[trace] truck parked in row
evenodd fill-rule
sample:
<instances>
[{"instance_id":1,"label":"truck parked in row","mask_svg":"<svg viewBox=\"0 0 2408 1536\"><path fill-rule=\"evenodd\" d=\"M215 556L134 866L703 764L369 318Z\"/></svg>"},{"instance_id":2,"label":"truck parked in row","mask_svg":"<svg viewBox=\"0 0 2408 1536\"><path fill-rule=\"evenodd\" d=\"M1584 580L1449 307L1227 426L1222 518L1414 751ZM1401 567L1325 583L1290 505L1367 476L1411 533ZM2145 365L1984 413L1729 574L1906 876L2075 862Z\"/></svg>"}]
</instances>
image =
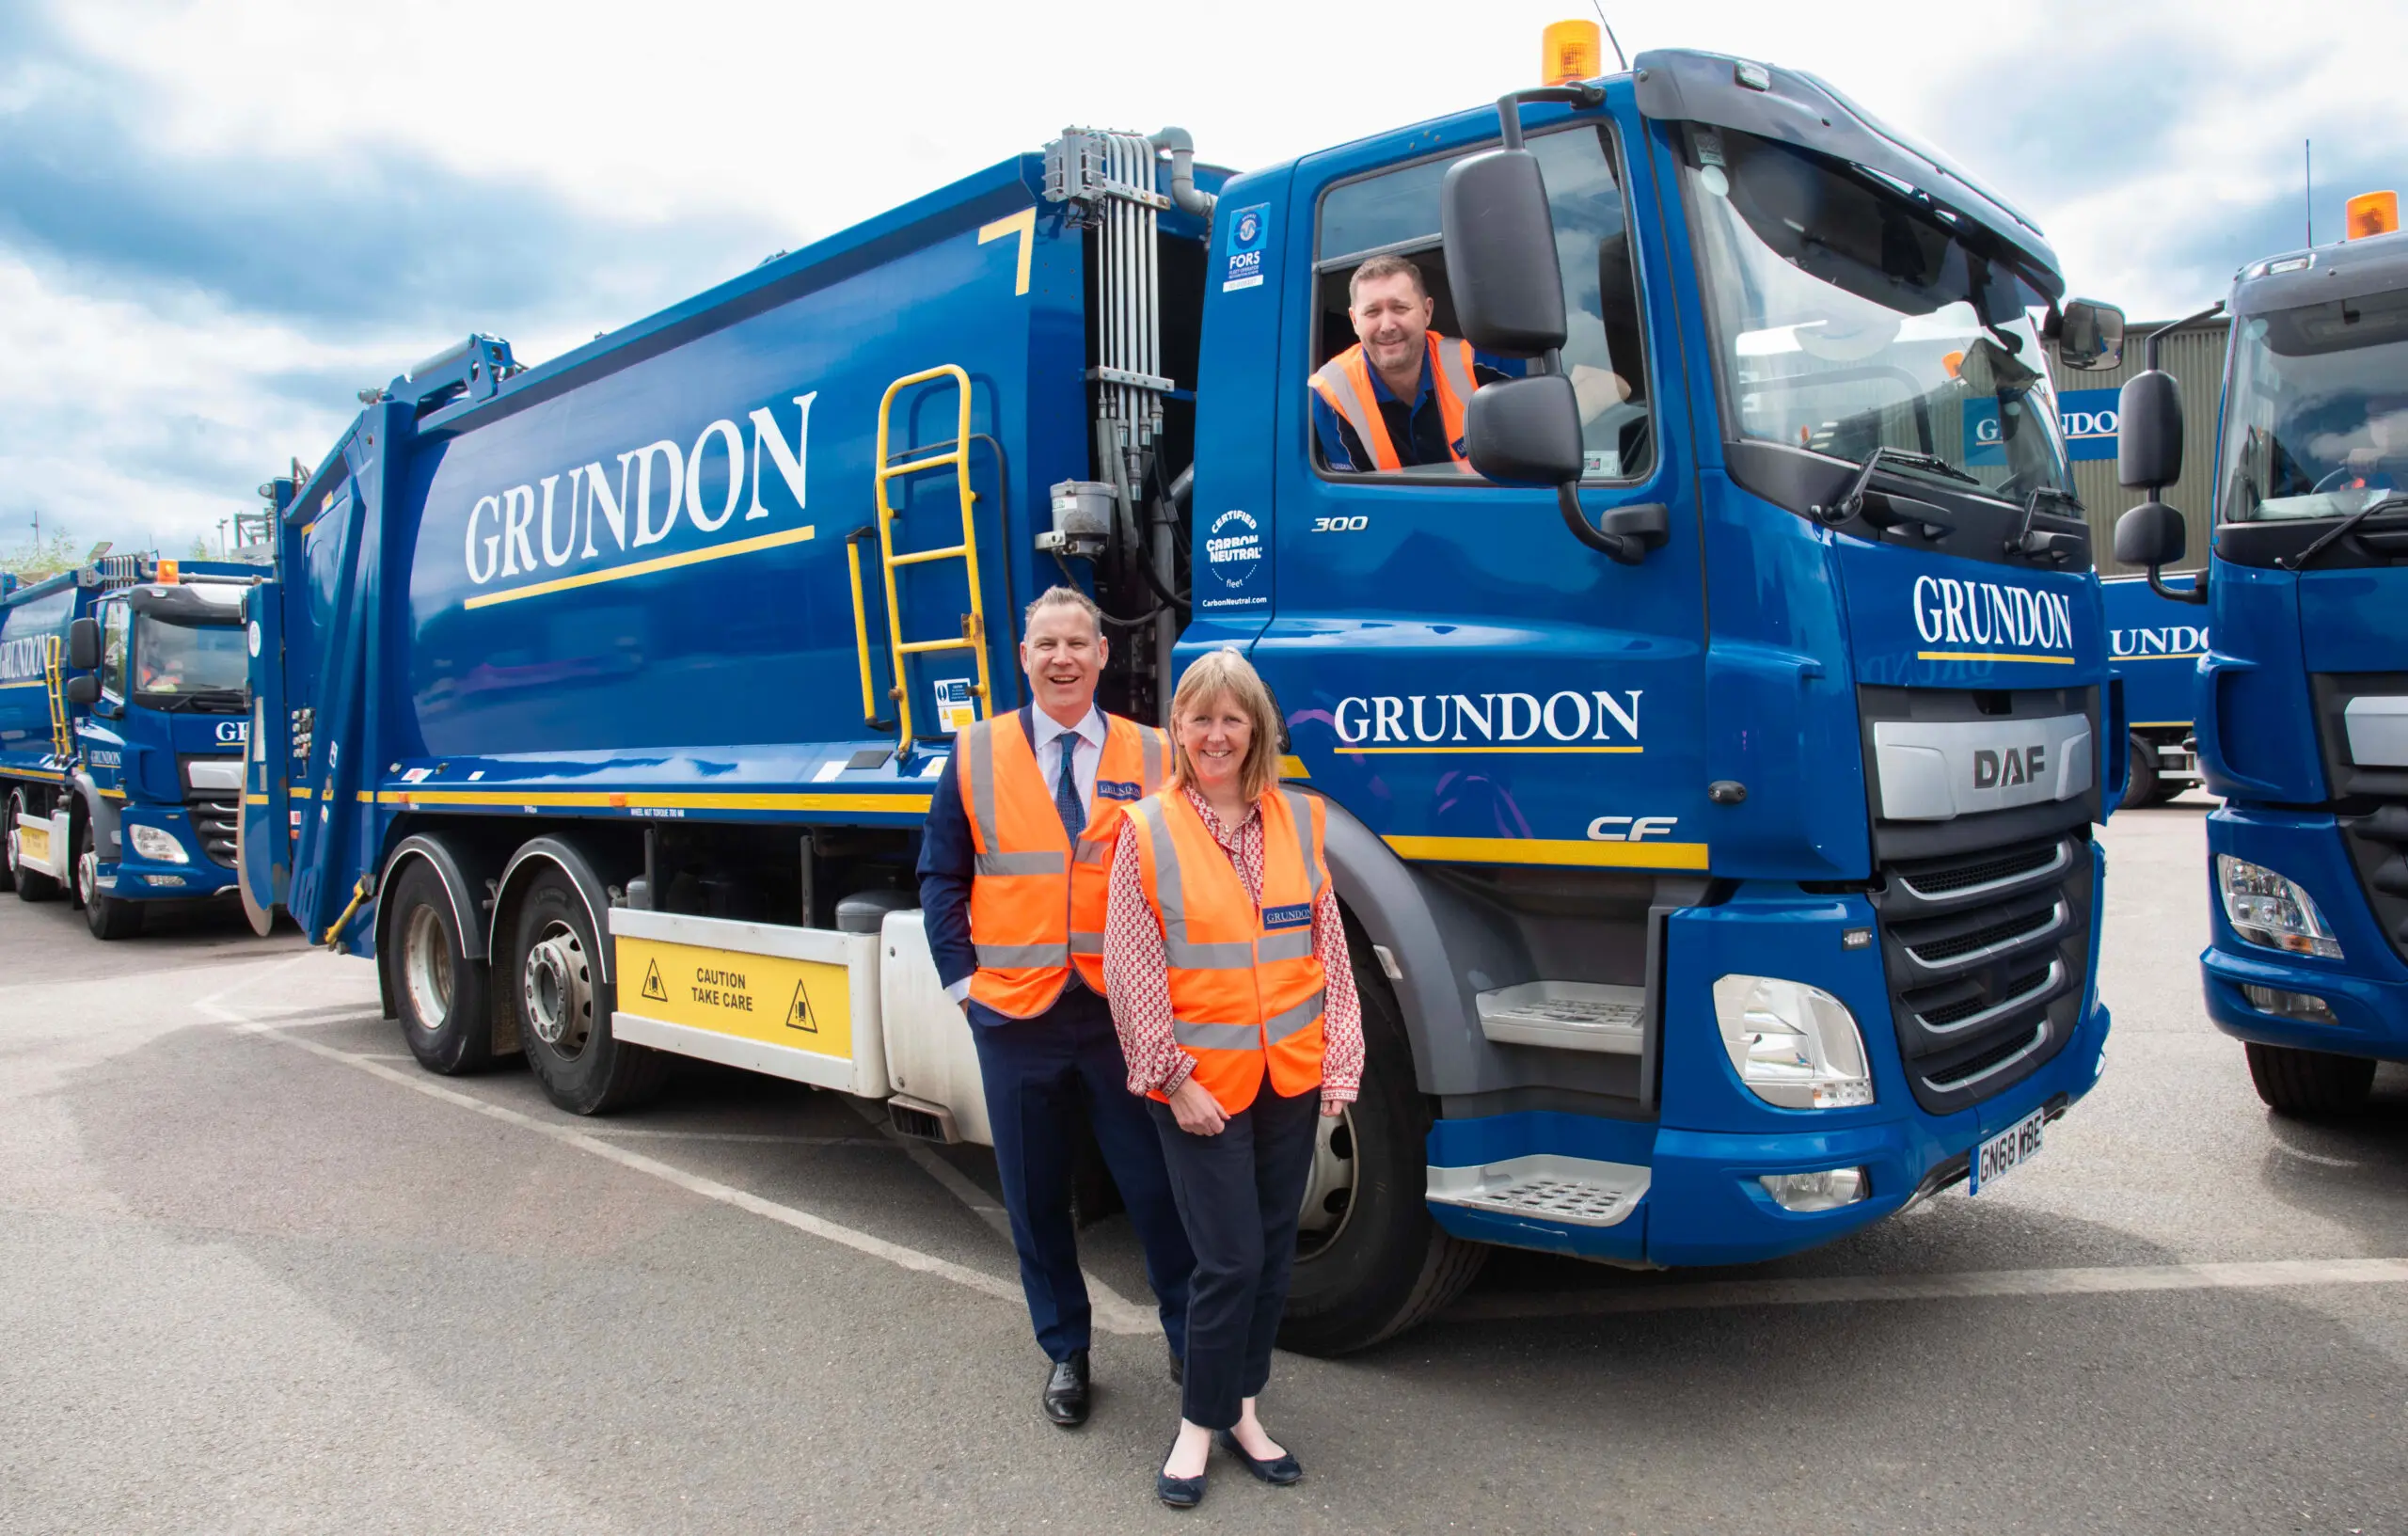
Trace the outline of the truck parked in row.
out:
<instances>
[{"instance_id":1,"label":"truck parked in row","mask_svg":"<svg viewBox=\"0 0 2408 1536\"><path fill-rule=\"evenodd\" d=\"M2187 587L2168 582L2177 597L2161 596L2145 576L2102 578L2111 669L2121 689L2129 733L2130 769L2118 808L2137 808L2163 802L2201 783L2192 733L2196 663L2206 649L2208 629L2205 612L2181 598Z\"/></svg>"},{"instance_id":2,"label":"truck parked in row","mask_svg":"<svg viewBox=\"0 0 2408 1536\"><path fill-rule=\"evenodd\" d=\"M68 896L81 909L94 936L113 941L138 933L150 904L234 894L242 758L247 726L247 672L242 615L244 592L266 574L257 565L118 555L0 594L0 885L27 902Z\"/></svg>"},{"instance_id":3,"label":"truck parked in row","mask_svg":"<svg viewBox=\"0 0 2408 1536\"><path fill-rule=\"evenodd\" d=\"M2203 617L2207 641L2194 679L2198 756L2209 790L2226 801L2207 821L2211 933L2202 962L2207 1008L2217 1027L2244 1041L2254 1085L2268 1105L2295 1115L2340 1112L2364 1100L2380 1060L2408 1060L2408 235L2398 231L2397 198L2384 192L2352 200L2348 241L2257 261L2235 278L2214 484L2215 536L2207 571L2180 597ZM2184 558L2184 522L2160 497L2177 480L2184 421L2178 388L2153 366L2123 386L2119 479L2152 497L2118 520L2116 557L2157 570Z\"/></svg>"},{"instance_id":4,"label":"truck parked in row","mask_svg":"<svg viewBox=\"0 0 2408 1536\"><path fill-rule=\"evenodd\" d=\"M276 580L250 595L255 716L244 799L243 882L255 913L284 902L314 939L375 959L390 1013L430 1069L463 1072L520 1051L555 1103L585 1115L636 1104L691 1055L883 1101L907 1133L988 1140L974 1045L929 962L912 874L918 832L955 731L1024 701L1013 652L1021 606L1055 580L1090 590L1112 617L1108 706L1159 720L1180 665L1212 646L1245 650L1284 708L1288 781L1327 800L1327 855L1353 935L1370 1052L1362 1096L1319 1147L1285 1337L1299 1350L1359 1348L1443 1306L1496 1243L1649 1266L1755 1260L1830 1242L1958 1182L2001 1177L2098 1078L2110 1019L2095 990L2103 860L2093 835L2124 771L2099 586L2052 401L2044 342L2083 367L2113 361L2121 315L2067 296L2054 255L2031 219L1808 75L1718 55L1665 50L1611 77L1542 88L1235 176L1196 166L1187 135L1073 131L532 369L480 336L392 380L312 473L283 486ZM1307 377L1350 347L1349 276L1376 256L1415 261L1439 331L1503 363L1464 405L1461 465L1359 472L1324 455ZM2000 422L1969 466L1964 419Z\"/></svg>"}]
</instances>

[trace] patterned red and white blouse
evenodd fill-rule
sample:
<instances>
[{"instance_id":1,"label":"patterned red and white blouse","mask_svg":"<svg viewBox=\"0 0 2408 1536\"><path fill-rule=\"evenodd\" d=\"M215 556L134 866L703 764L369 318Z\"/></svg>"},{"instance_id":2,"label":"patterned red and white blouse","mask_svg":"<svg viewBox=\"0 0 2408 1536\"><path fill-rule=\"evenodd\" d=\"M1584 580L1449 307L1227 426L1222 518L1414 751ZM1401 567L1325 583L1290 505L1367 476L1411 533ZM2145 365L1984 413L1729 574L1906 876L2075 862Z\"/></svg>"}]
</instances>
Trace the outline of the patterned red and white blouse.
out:
<instances>
[{"instance_id":1,"label":"patterned red and white blouse","mask_svg":"<svg viewBox=\"0 0 2408 1536\"><path fill-rule=\"evenodd\" d=\"M1129 1088L1134 1094L1175 1091L1192 1072L1196 1059L1175 1042L1163 930L1144 890L1141 861L1133 837L1120 837L1113 863L1102 962L1110 1005L1129 1068ZM1332 887L1325 884L1313 909L1313 949L1324 971L1323 1100L1325 1106L1354 1101L1359 1085L1363 1051L1360 1008L1340 914ZM1243 825L1232 831L1194 789L1181 790L1238 872L1251 898L1259 905L1264 864L1262 822L1259 810L1251 810Z\"/></svg>"}]
</instances>

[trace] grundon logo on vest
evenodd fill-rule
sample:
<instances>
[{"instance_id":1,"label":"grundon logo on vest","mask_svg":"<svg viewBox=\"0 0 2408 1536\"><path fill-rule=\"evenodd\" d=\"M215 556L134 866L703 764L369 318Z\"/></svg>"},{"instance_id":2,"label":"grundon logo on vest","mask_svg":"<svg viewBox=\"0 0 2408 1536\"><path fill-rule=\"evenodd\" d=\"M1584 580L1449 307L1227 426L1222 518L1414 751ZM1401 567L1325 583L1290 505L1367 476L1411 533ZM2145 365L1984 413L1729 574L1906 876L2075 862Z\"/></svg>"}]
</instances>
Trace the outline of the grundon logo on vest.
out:
<instances>
[{"instance_id":1,"label":"grundon logo on vest","mask_svg":"<svg viewBox=\"0 0 2408 1536\"><path fill-rule=\"evenodd\" d=\"M516 578L610 575L616 556L665 543L685 520L701 535L724 537L729 528L767 523L805 511L810 415L817 390L790 397L796 425L790 441L770 405L752 410L742 425L731 418L713 420L689 444L666 438L562 467L535 481L481 494L469 503L463 546L466 576L479 589ZM509 596L504 589L469 598L471 607ZM652 562L637 562L627 571L656 568ZM793 538L809 537L808 530L794 529ZM531 586L556 591L549 579Z\"/></svg>"},{"instance_id":2,"label":"grundon logo on vest","mask_svg":"<svg viewBox=\"0 0 2408 1536\"><path fill-rule=\"evenodd\" d=\"M1913 615L1918 634L1925 642L1988 646L2012 645L2020 650L2072 655L2075 632L2068 594L2005 584L1925 575L1917 578L1912 590Z\"/></svg>"}]
</instances>

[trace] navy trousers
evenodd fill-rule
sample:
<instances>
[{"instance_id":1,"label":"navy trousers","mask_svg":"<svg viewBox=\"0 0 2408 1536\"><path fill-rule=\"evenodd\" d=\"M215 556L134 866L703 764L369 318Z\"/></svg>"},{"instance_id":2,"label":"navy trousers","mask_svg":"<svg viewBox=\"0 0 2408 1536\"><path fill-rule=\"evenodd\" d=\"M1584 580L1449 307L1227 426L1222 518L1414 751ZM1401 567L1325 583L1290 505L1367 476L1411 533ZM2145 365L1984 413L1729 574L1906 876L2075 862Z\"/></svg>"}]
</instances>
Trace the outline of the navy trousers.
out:
<instances>
[{"instance_id":1,"label":"navy trousers","mask_svg":"<svg viewBox=\"0 0 2408 1536\"><path fill-rule=\"evenodd\" d=\"M1244 1398L1258 1396L1267 1383L1275 1337L1287 1302L1305 1189L1311 1167L1321 1097L1318 1087L1284 1100L1265 1083L1247 1110L1228 1117L1220 1133L1205 1137L1182 1131L1168 1105L1146 1101L1160 1135L1178 1208L1196 1256L1187 1330L1181 1416L1189 1422L1215 1431L1235 1426Z\"/></svg>"},{"instance_id":2,"label":"navy trousers","mask_svg":"<svg viewBox=\"0 0 2408 1536\"><path fill-rule=\"evenodd\" d=\"M1091 1127L1143 1249L1145 1266L1171 1351L1183 1356L1191 1275L1195 1262L1164 1168L1162 1145L1141 1100L1128 1092L1128 1069L1106 1002L1093 991L1074 983L1047 1013L1027 1021L1009 1020L974 1005L973 1024L1003 1191L1036 1337L1050 1359L1058 1362L1090 1347L1091 1307L1078 1256L1069 1202L1081 1121Z\"/></svg>"}]
</instances>

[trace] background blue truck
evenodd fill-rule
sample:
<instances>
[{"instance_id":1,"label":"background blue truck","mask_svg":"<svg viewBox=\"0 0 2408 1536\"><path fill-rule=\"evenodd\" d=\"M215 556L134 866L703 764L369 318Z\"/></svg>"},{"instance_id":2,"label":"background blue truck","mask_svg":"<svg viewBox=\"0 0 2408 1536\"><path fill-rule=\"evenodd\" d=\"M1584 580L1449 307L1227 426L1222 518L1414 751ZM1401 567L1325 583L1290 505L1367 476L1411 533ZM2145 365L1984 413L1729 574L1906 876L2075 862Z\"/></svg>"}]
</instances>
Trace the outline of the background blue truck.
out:
<instances>
[{"instance_id":1,"label":"background blue truck","mask_svg":"<svg viewBox=\"0 0 2408 1536\"><path fill-rule=\"evenodd\" d=\"M2207 821L2211 940L2201 959L2208 1011L2218 1027L2244 1041L2253 1081L2268 1105L2298 1115L2345 1111L2365 1098L2380 1060L2408 1060L2408 236L2396 232L2396 212L2362 225L2363 199L2353 199L2352 228L2391 230L2253 262L2236 277L2212 497L2217 525L2202 606L2211 641L2196 681L2197 746L2208 788L2226 801ZM2179 397L2166 374L2146 372L2124 385L2121 479L2152 494L2117 523L2117 558L2156 568L2183 558L2183 523L2158 497L2175 482L2183 425Z\"/></svg>"},{"instance_id":2,"label":"background blue truck","mask_svg":"<svg viewBox=\"0 0 2408 1536\"><path fill-rule=\"evenodd\" d=\"M2122 317L2064 295L2053 255L2030 221L1805 75L1719 55L1668 50L1604 81L1542 89L1236 176L1196 166L1187 135L1072 132L532 369L480 336L392 380L313 472L284 487L276 581L253 593L256 720L243 800L246 904L378 962L388 1007L429 1069L463 1072L521 1050L553 1101L581 1114L637 1103L687 1054L882 1101L910 1133L988 1140L973 1047L927 956L911 874L918 829L954 730L1021 701L1016 615L1049 582L1089 587L1112 615L1108 705L1156 720L1181 661L1215 645L1246 649L1283 705L1287 778L1329 800L1328 855L1350 922L1370 1045L1364 1095L1318 1148L1286 1338L1322 1353L1361 1347L1443 1306L1497 1243L1642 1265L1753 1260L1829 1242L1962 1180L1997 1178L2097 1079L2109 1020L2094 988L2102 860L2092 834L2125 766L2088 536L2072 499L2040 349L2111 359ZM1316 457L1306 376L1346 345L1348 274L1390 252L1419 261L1442 331L1523 363L1470 401L1471 474L1338 472ZM1966 464L1968 410L1999 423Z\"/></svg>"},{"instance_id":3,"label":"background blue truck","mask_svg":"<svg viewBox=\"0 0 2408 1536\"><path fill-rule=\"evenodd\" d=\"M2198 606L2159 594L2143 576L2102 578L2112 673L2120 684L2130 736L2131 768L2119 808L2137 808L2162 802L2201 783L2192 735L2197 664L2207 646L2208 616ZM2192 578L2161 578L2178 594L2187 588Z\"/></svg>"},{"instance_id":4,"label":"background blue truck","mask_svg":"<svg viewBox=\"0 0 2408 1536\"><path fill-rule=\"evenodd\" d=\"M131 555L109 557L0 595L0 838L6 838L0 882L29 902L67 895L83 911L93 935L112 941L139 932L146 904L234 894L241 763L247 723L247 663L242 624L243 593L266 574L258 566L218 562L168 562Z\"/></svg>"}]
</instances>

